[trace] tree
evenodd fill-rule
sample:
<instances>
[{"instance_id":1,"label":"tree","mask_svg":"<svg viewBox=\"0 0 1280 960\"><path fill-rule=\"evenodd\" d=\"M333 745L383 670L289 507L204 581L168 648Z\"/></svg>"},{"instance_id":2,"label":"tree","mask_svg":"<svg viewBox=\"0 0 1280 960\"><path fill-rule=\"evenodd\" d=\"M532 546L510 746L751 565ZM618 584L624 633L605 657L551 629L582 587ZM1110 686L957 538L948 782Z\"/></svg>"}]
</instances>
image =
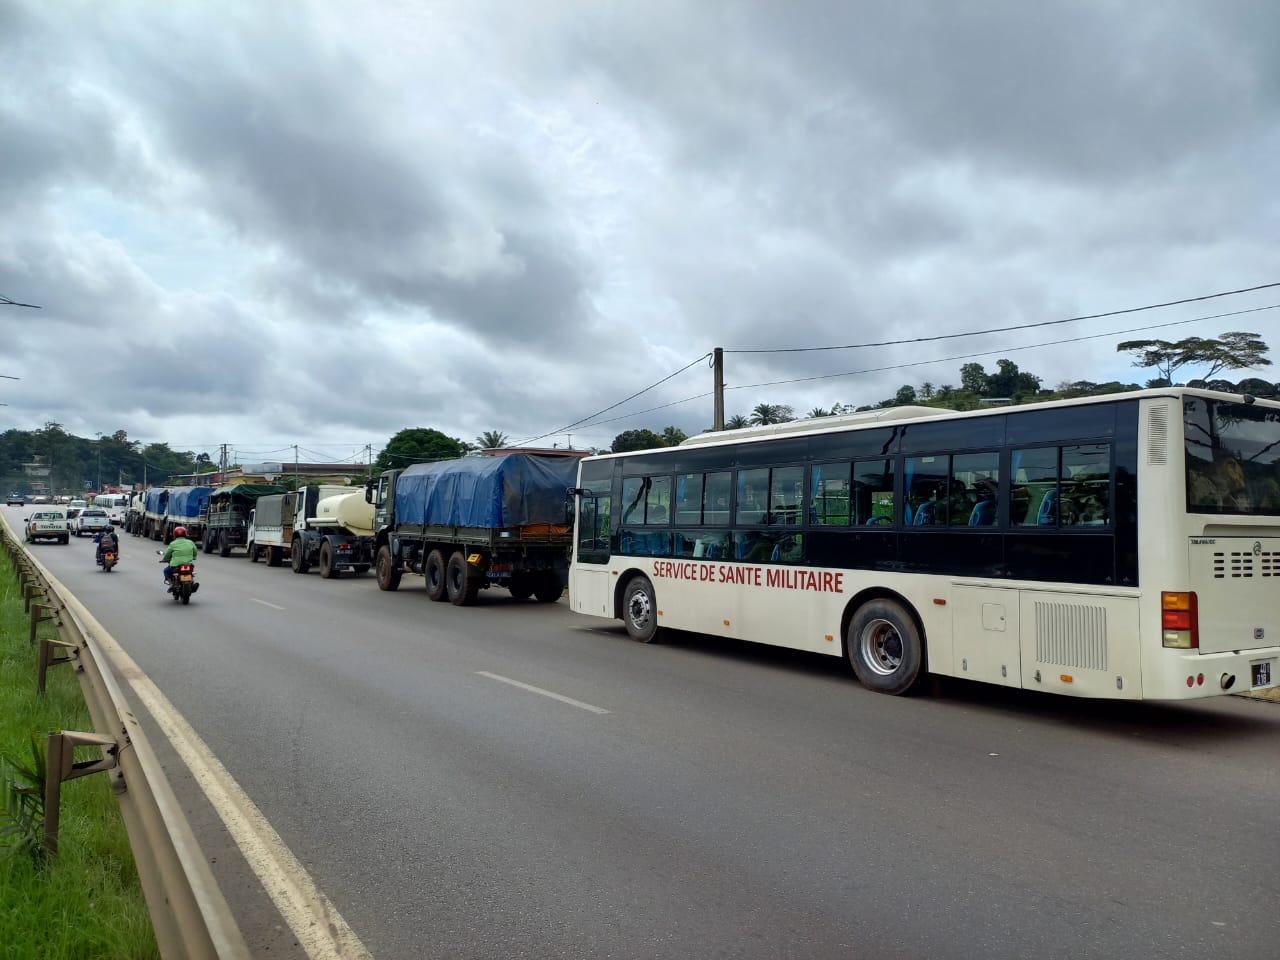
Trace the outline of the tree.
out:
<instances>
[{"instance_id":1,"label":"tree","mask_svg":"<svg viewBox=\"0 0 1280 960\"><path fill-rule=\"evenodd\" d=\"M910 385L903 385L896 392L893 403L898 406L914 404L917 399L916 391L914 387Z\"/></svg>"},{"instance_id":2,"label":"tree","mask_svg":"<svg viewBox=\"0 0 1280 960\"><path fill-rule=\"evenodd\" d=\"M626 452L658 448L665 446L663 438L649 429L628 430L616 436L610 450L615 453Z\"/></svg>"},{"instance_id":3,"label":"tree","mask_svg":"<svg viewBox=\"0 0 1280 960\"><path fill-rule=\"evenodd\" d=\"M828 417L833 415L831 411L819 406L818 406L811 409L807 415L807 418L821 418Z\"/></svg>"},{"instance_id":4,"label":"tree","mask_svg":"<svg viewBox=\"0 0 1280 960\"><path fill-rule=\"evenodd\" d=\"M750 422L746 416L738 414L729 418L725 423L725 429L740 429L749 426Z\"/></svg>"},{"instance_id":5,"label":"tree","mask_svg":"<svg viewBox=\"0 0 1280 960\"><path fill-rule=\"evenodd\" d=\"M475 445L481 449L495 449L505 447L510 442L510 438L506 434L499 431L490 430L484 432L475 438Z\"/></svg>"},{"instance_id":6,"label":"tree","mask_svg":"<svg viewBox=\"0 0 1280 960\"><path fill-rule=\"evenodd\" d=\"M921 399L926 402L932 400L935 394L935 388L931 382L926 381L922 385L919 392Z\"/></svg>"},{"instance_id":7,"label":"tree","mask_svg":"<svg viewBox=\"0 0 1280 960\"><path fill-rule=\"evenodd\" d=\"M1191 337L1175 342L1160 340L1144 340L1126 341L1117 345L1117 351L1137 354L1132 366L1147 368L1154 367L1160 378L1173 384L1176 370L1188 365L1208 364L1208 368L1199 378L1208 380L1221 371L1253 368L1272 364L1265 356L1269 349L1256 332L1226 332L1216 339Z\"/></svg>"},{"instance_id":8,"label":"tree","mask_svg":"<svg viewBox=\"0 0 1280 960\"><path fill-rule=\"evenodd\" d=\"M687 437L687 433L672 425L668 425L661 435L664 445L669 446L676 446L683 442Z\"/></svg>"},{"instance_id":9,"label":"tree","mask_svg":"<svg viewBox=\"0 0 1280 960\"><path fill-rule=\"evenodd\" d=\"M459 458L465 454L466 446L462 441L448 436L432 428L404 428L392 437L374 462L373 469L375 473L416 463Z\"/></svg>"},{"instance_id":10,"label":"tree","mask_svg":"<svg viewBox=\"0 0 1280 960\"><path fill-rule=\"evenodd\" d=\"M753 410L749 420L750 425L764 425L788 422L794 419L793 409L789 405L760 403Z\"/></svg>"},{"instance_id":11,"label":"tree","mask_svg":"<svg viewBox=\"0 0 1280 960\"><path fill-rule=\"evenodd\" d=\"M987 390L988 378L983 365L975 362L963 364L960 370L961 388L979 396L984 396Z\"/></svg>"},{"instance_id":12,"label":"tree","mask_svg":"<svg viewBox=\"0 0 1280 960\"><path fill-rule=\"evenodd\" d=\"M987 377L986 389L989 396L998 397L1020 398L1027 395L1033 395L1040 390L1040 378L1020 371L1016 363L1007 359L1001 359L997 361L998 372Z\"/></svg>"}]
</instances>

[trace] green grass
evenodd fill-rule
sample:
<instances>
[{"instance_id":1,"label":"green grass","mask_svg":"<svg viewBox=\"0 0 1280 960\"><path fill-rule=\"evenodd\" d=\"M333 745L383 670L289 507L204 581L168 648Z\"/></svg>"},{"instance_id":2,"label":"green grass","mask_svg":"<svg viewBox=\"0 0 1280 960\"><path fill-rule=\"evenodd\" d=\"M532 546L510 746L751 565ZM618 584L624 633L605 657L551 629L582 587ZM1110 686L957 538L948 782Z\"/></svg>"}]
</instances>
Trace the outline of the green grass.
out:
<instances>
[{"instance_id":1,"label":"green grass","mask_svg":"<svg viewBox=\"0 0 1280 960\"><path fill-rule=\"evenodd\" d=\"M123 821L107 775L93 774L63 783L58 854L47 858L33 854L7 837L0 837L0 960L128 960L160 957ZM16 572L6 551L0 550L0 756L28 767L32 765L31 738L34 734L42 751L49 730L93 730L73 665L50 667L46 695L37 696L37 648L28 645L29 624ZM39 636L57 636L52 621L41 624ZM91 759L95 753L80 747L76 759Z\"/></svg>"}]
</instances>

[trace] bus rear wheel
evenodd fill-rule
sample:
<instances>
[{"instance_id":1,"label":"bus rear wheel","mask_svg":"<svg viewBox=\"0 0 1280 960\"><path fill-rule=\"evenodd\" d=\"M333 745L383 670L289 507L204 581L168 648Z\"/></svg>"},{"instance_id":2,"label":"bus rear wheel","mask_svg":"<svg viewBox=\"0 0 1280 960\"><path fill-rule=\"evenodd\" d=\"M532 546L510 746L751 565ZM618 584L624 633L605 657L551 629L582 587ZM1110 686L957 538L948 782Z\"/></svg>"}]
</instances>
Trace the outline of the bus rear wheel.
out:
<instances>
[{"instance_id":1,"label":"bus rear wheel","mask_svg":"<svg viewBox=\"0 0 1280 960\"><path fill-rule=\"evenodd\" d=\"M848 656L858 680L869 689L894 695L906 692L922 678L924 659L924 640L914 619L901 603L887 599L877 599L864 604L857 612L850 623L846 640Z\"/></svg>"},{"instance_id":2,"label":"bus rear wheel","mask_svg":"<svg viewBox=\"0 0 1280 960\"><path fill-rule=\"evenodd\" d=\"M623 605L623 619L628 635L637 642L648 643L654 641L658 631L656 599L654 588L646 576L637 576L628 582L624 592Z\"/></svg>"}]
</instances>

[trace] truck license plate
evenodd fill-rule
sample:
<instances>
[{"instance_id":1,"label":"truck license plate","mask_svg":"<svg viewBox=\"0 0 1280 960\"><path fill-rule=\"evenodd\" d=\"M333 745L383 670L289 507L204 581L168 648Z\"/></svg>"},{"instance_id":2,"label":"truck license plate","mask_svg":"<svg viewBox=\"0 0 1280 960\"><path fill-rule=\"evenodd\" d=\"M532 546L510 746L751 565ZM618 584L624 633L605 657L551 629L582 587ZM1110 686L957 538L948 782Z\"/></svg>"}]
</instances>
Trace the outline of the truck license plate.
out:
<instances>
[{"instance_id":1,"label":"truck license plate","mask_svg":"<svg viewBox=\"0 0 1280 960\"><path fill-rule=\"evenodd\" d=\"M1252 684L1253 688L1270 686L1272 682L1272 663L1270 660L1251 664L1252 680Z\"/></svg>"}]
</instances>

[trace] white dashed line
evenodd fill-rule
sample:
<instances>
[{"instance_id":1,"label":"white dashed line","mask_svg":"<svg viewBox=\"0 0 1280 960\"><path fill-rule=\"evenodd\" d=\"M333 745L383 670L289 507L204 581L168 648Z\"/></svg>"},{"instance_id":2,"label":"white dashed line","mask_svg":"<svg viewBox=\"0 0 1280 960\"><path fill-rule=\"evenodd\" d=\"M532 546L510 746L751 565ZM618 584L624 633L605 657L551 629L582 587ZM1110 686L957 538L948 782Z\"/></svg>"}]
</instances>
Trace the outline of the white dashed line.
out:
<instances>
[{"instance_id":1,"label":"white dashed line","mask_svg":"<svg viewBox=\"0 0 1280 960\"><path fill-rule=\"evenodd\" d=\"M274 609L283 611L287 608L256 598L250 598L252 601Z\"/></svg>"},{"instance_id":2,"label":"white dashed line","mask_svg":"<svg viewBox=\"0 0 1280 960\"><path fill-rule=\"evenodd\" d=\"M509 678L484 671L476 671L477 675L482 676L562 702L572 706L598 714L609 714L611 711L534 686Z\"/></svg>"}]
</instances>

